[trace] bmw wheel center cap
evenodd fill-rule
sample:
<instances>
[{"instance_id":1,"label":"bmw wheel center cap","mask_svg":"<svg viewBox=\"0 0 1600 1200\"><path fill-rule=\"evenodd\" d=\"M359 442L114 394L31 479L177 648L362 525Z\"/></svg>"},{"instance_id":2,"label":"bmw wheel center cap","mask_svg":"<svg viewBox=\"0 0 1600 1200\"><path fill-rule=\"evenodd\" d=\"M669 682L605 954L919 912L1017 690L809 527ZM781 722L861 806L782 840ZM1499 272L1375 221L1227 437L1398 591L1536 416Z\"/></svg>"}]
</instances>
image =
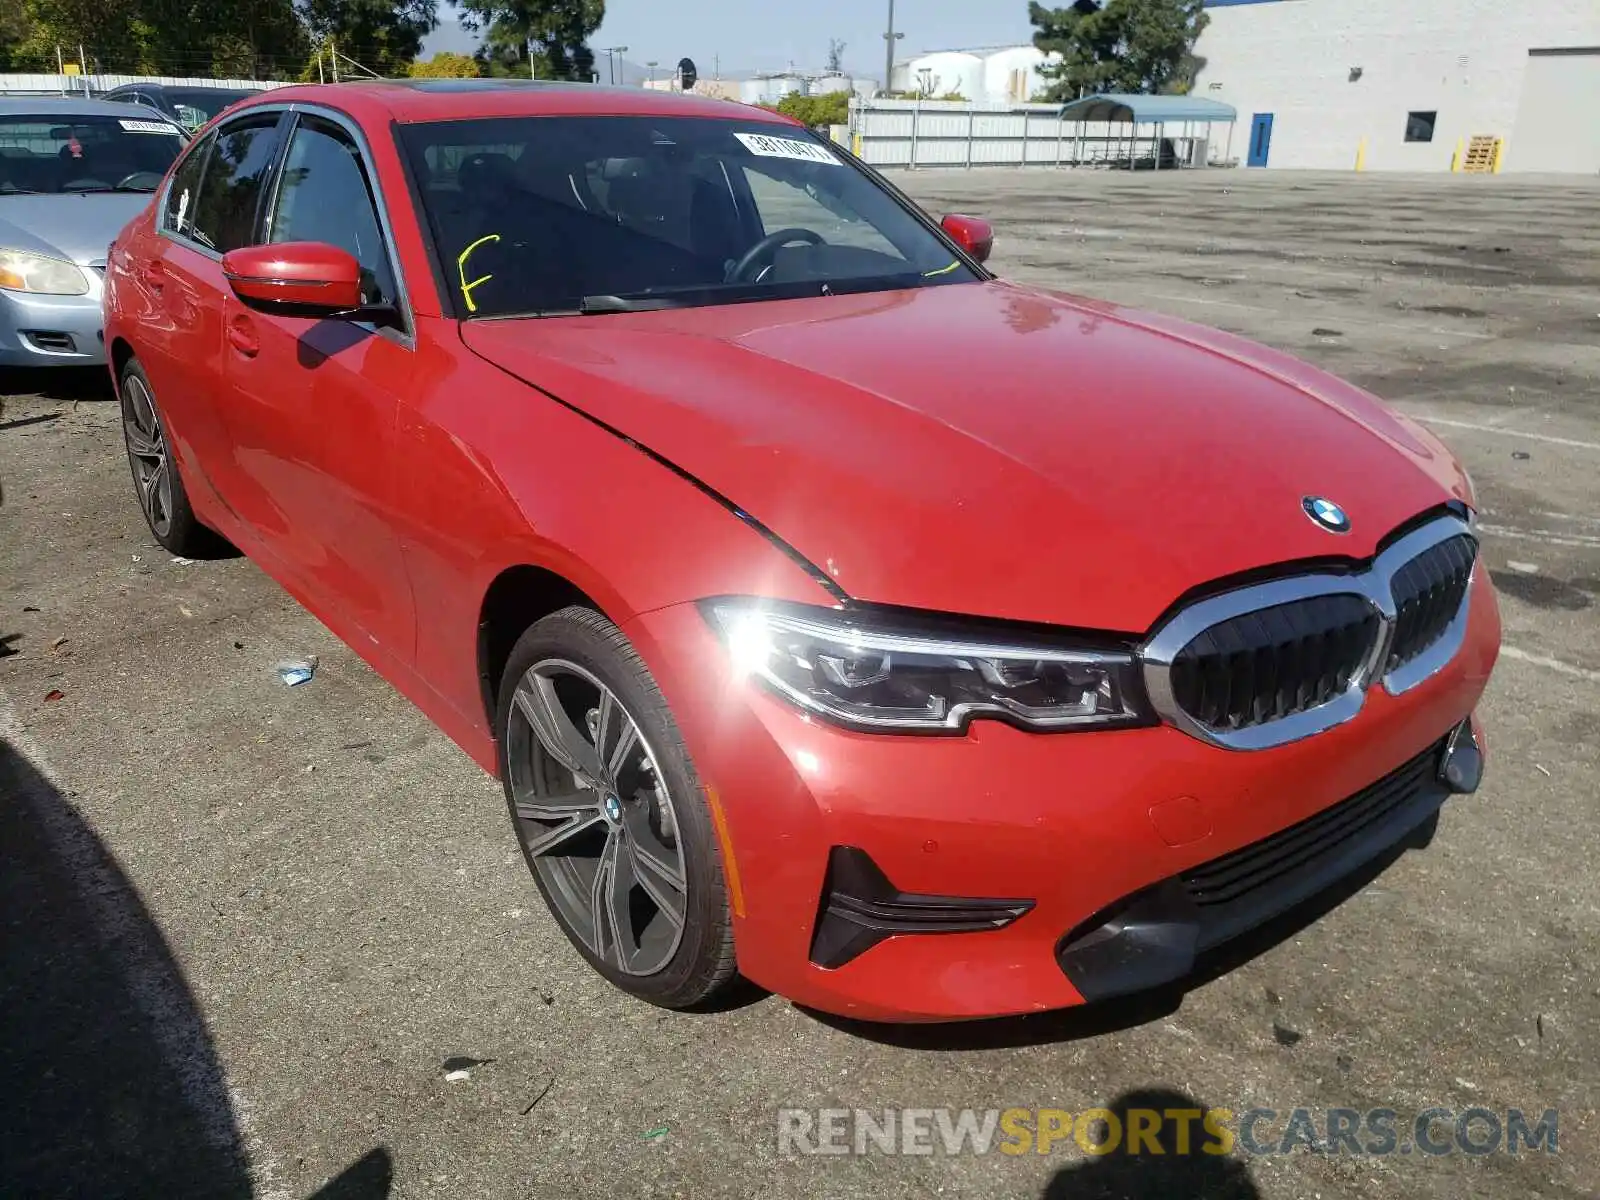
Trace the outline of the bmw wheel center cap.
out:
<instances>
[{"instance_id":1,"label":"bmw wheel center cap","mask_svg":"<svg viewBox=\"0 0 1600 1200\"><path fill-rule=\"evenodd\" d=\"M1351 523L1347 513L1337 504L1323 497L1309 496L1303 499L1303 509L1315 524L1332 533L1341 534L1350 532Z\"/></svg>"}]
</instances>

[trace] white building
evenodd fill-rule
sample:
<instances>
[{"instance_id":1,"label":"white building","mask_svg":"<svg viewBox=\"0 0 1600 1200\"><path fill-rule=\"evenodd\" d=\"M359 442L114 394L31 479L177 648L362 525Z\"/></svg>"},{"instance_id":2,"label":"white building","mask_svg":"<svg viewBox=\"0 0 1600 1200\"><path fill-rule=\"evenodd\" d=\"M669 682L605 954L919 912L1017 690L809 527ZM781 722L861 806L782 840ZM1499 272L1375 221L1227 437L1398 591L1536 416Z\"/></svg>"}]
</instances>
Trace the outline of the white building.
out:
<instances>
[{"instance_id":1,"label":"white building","mask_svg":"<svg viewBox=\"0 0 1600 1200\"><path fill-rule=\"evenodd\" d=\"M1364 142L1366 170L1448 171L1459 144L1480 135L1503 139L1503 170L1600 173L1600 0L1245 0L1207 0L1210 23L1194 49L1205 61L1194 94L1232 104L1239 112L1239 131L1232 148L1242 163L1275 167L1351 169Z\"/></svg>"}]
</instances>

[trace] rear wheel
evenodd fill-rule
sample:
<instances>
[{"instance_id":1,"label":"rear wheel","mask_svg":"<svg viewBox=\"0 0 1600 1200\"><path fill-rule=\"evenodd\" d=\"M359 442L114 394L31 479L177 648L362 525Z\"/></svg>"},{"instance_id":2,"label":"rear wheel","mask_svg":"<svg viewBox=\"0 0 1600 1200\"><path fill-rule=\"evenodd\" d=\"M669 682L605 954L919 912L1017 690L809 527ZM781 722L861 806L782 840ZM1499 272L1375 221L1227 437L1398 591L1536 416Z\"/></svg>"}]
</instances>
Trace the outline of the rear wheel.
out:
<instances>
[{"instance_id":1,"label":"rear wheel","mask_svg":"<svg viewBox=\"0 0 1600 1200\"><path fill-rule=\"evenodd\" d=\"M651 675L621 631L593 609L570 607L543 619L529 629L515 646L501 683L497 722L503 778L511 817L528 866L557 923L593 967L622 990L664 1008L686 1008L704 1004L724 988L735 975L731 921L717 843L704 794L674 720Z\"/></svg>"},{"instance_id":2,"label":"rear wheel","mask_svg":"<svg viewBox=\"0 0 1600 1200\"><path fill-rule=\"evenodd\" d=\"M172 554L189 557L209 557L226 549L226 542L196 519L170 451L170 445L151 386L137 359L130 360L122 372L119 389L126 449L141 509L157 542Z\"/></svg>"}]
</instances>

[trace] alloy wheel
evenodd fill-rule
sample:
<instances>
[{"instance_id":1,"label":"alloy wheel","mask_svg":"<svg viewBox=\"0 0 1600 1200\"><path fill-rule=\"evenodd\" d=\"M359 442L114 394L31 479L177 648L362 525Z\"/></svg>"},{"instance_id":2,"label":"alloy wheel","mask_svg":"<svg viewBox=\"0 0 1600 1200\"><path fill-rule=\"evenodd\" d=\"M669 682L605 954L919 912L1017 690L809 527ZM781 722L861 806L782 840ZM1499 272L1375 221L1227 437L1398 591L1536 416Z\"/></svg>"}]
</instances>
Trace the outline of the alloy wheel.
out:
<instances>
[{"instance_id":1,"label":"alloy wheel","mask_svg":"<svg viewBox=\"0 0 1600 1200\"><path fill-rule=\"evenodd\" d=\"M641 728L614 692L587 669L564 659L545 659L528 668L516 687L506 732L508 773L518 836L557 916L596 958L626 975L648 976L665 969L681 943L688 906L687 874L673 797Z\"/></svg>"},{"instance_id":2,"label":"alloy wheel","mask_svg":"<svg viewBox=\"0 0 1600 1200\"><path fill-rule=\"evenodd\" d=\"M166 537L171 530L173 515L171 468L160 420L149 392L142 380L131 374L123 380L123 415L126 444L141 505L152 529L158 537Z\"/></svg>"}]
</instances>

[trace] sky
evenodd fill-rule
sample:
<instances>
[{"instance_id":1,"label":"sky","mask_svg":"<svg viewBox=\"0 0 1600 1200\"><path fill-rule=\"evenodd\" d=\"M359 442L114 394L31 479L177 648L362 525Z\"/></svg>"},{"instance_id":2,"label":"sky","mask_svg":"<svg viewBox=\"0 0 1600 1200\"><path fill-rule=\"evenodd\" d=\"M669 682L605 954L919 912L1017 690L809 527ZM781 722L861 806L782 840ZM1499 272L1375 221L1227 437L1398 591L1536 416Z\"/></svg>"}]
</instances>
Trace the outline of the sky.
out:
<instances>
[{"instance_id":1,"label":"sky","mask_svg":"<svg viewBox=\"0 0 1600 1200\"><path fill-rule=\"evenodd\" d=\"M819 71L824 67L831 37L845 41L845 69L852 75L878 77L882 74L888 0L811 0L781 5L744 0L609 0L605 22L591 42L592 47L628 46L627 60L643 65L651 60L674 65L685 55L694 59L703 77L712 77L719 59L723 72L800 70ZM1031 40L1026 0L895 0L896 28L905 33L896 58L905 58L931 50L1024 44ZM470 52L476 41L459 29L447 4L441 4L442 25L423 46L425 55L443 49ZM606 56L596 53L604 74Z\"/></svg>"}]
</instances>

